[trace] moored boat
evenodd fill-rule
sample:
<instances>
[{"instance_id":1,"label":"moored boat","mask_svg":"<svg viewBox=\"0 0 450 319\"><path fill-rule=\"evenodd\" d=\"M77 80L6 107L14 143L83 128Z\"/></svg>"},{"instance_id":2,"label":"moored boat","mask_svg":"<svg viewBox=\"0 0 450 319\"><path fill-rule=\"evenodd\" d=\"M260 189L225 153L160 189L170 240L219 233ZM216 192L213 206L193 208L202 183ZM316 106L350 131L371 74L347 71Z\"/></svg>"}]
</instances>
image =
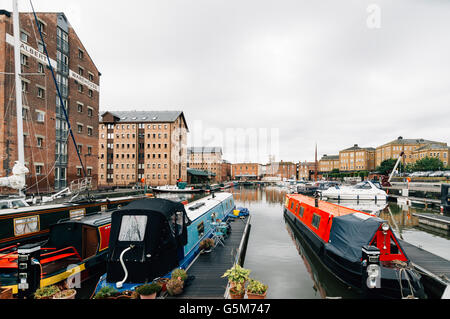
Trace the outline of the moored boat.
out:
<instances>
[{"instance_id":1,"label":"moored boat","mask_svg":"<svg viewBox=\"0 0 450 319\"><path fill-rule=\"evenodd\" d=\"M160 186L154 187L151 189L155 192L172 193L193 193L200 192L203 190L199 189L195 189L194 187L188 187L180 188L179 186L175 185L163 185L165 186Z\"/></svg>"},{"instance_id":2,"label":"moored boat","mask_svg":"<svg viewBox=\"0 0 450 319\"><path fill-rule=\"evenodd\" d=\"M387 193L383 190L376 186L373 182L369 181L364 181L352 186L342 186L336 185L322 191L318 190L319 193L323 199L350 200L366 200L387 201Z\"/></svg>"},{"instance_id":3,"label":"moored boat","mask_svg":"<svg viewBox=\"0 0 450 319\"><path fill-rule=\"evenodd\" d=\"M18 293L20 297L28 297L38 288L60 283L70 277L74 278L75 284L79 284L85 280L91 278L94 274L100 275L104 270L109 243L109 239L111 220L111 212L100 212L75 219L67 219L54 224L50 228L49 237L46 241L18 246L14 245L0 249L0 281L3 288L11 288L14 294ZM33 263L27 265L27 261L31 259Z\"/></svg>"},{"instance_id":4,"label":"moored boat","mask_svg":"<svg viewBox=\"0 0 450 319\"><path fill-rule=\"evenodd\" d=\"M284 209L285 216L289 218L321 261L338 279L367 297L384 298L404 298L409 297L424 298L425 294L420 275L411 266L408 257L386 221L375 216L362 212L302 195L287 194Z\"/></svg>"},{"instance_id":5,"label":"moored boat","mask_svg":"<svg viewBox=\"0 0 450 319\"><path fill-rule=\"evenodd\" d=\"M189 265L200 252L199 243L204 239L212 236L215 229L213 222L219 220L226 221L235 208L233 197L231 193L219 193L199 199L185 205L170 200L158 198L135 201L112 214L110 246L107 262L107 272L101 277L94 293L106 286L112 287L120 291L127 290L132 290L146 282L150 282L156 278L169 276L174 269L179 268L186 269Z\"/></svg>"},{"instance_id":6,"label":"moored boat","mask_svg":"<svg viewBox=\"0 0 450 319\"><path fill-rule=\"evenodd\" d=\"M0 248L12 245L30 243L44 240L48 237L50 230L50 226L63 219L78 218L92 213L99 212L125 205L134 200L154 195L149 194L147 195L140 194L140 195L111 198L104 198L86 202L72 203L53 204L4 209L0 210Z\"/></svg>"}]
</instances>

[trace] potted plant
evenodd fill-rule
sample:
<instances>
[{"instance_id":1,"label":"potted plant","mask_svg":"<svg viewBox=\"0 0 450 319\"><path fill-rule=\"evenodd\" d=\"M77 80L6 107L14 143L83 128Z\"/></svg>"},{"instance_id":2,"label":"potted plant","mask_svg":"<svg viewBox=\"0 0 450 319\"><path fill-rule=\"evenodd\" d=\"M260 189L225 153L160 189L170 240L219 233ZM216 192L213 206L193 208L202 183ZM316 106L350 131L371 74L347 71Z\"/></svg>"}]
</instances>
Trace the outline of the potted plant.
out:
<instances>
[{"instance_id":1,"label":"potted plant","mask_svg":"<svg viewBox=\"0 0 450 319\"><path fill-rule=\"evenodd\" d=\"M105 286L100 289L94 297L94 299L111 299L115 297L119 294L119 292L118 290L114 288L109 286Z\"/></svg>"},{"instance_id":2,"label":"potted plant","mask_svg":"<svg viewBox=\"0 0 450 319\"><path fill-rule=\"evenodd\" d=\"M77 292L75 289L67 289L60 291L53 295L53 299L75 299L75 296Z\"/></svg>"},{"instance_id":3,"label":"potted plant","mask_svg":"<svg viewBox=\"0 0 450 319\"><path fill-rule=\"evenodd\" d=\"M186 271L185 270L181 268L176 268L178 269L173 270L171 276L172 279L178 279L178 277L181 281L185 281L186 280L188 276Z\"/></svg>"},{"instance_id":4,"label":"potted plant","mask_svg":"<svg viewBox=\"0 0 450 319\"><path fill-rule=\"evenodd\" d=\"M221 276L222 278L227 277L231 287L235 286L238 283L242 284L244 287L246 282L249 278L249 275L251 271L242 267L238 264L236 264L231 268L229 269Z\"/></svg>"},{"instance_id":5,"label":"potted plant","mask_svg":"<svg viewBox=\"0 0 450 319\"><path fill-rule=\"evenodd\" d=\"M244 285L240 283L236 283L234 286L230 287L229 292L231 300L232 299L243 299L245 294L245 289Z\"/></svg>"},{"instance_id":6,"label":"potted plant","mask_svg":"<svg viewBox=\"0 0 450 319\"><path fill-rule=\"evenodd\" d=\"M173 278L169 280L166 285L167 291L171 296L177 295L182 293L184 285L184 281L183 281L178 278Z\"/></svg>"},{"instance_id":7,"label":"potted plant","mask_svg":"<svg viewBox=\"0 0 450 319\"><path fill-rule=\"evenodd\" d=\"M247 287L247 293L248 299L265 299L267 292L268 286L264 284L259 281L252 279L250 279L250 281Z\"/></svg>"},{"instance_id":8,"label":"potted plant","mask_svg":"<svg viewBox=\"0 0 450 319\"><path fill-rule=\"evenodd\" d=\"M199 245L199 248L201 251L206 253L211 252L211 250L214 245L214 240L211 238L207 238L203 240L202 240Z\"/></svg>"},{"instance_id":9,"label":"potted plant","mask_svg":"<svg viewBox=\"0 0 450 319\"><path fill-rule=\"evenodd\" d=\"M34 298L37 299L51 299L56 293L60 292L60 290L57 286L53 285L49 286L37 289L34 294Z\"/></svg>"},{"instance_id":10,"label":"potted plant","mask_svg":"<svg viewBox=\"0 0 450 319\"><path fill-rule=\"evenodd\" d=\"M136 288L136 291L139 295L141 299L155 299L157 294L161 291L161 285L155 282L151 283L142 285Z\"/></svg>"},{"instance_id":11,"label":"potted plant","mask_svg":"<svg viewBox=\"0 0 450 319\"><path fill-rule=\"evenodd\" d=\"M166 291L166 286L169 279L170 278L160 278L155 281L161 286L161 290L162 292Z\"/></svg>"}]
</instances>

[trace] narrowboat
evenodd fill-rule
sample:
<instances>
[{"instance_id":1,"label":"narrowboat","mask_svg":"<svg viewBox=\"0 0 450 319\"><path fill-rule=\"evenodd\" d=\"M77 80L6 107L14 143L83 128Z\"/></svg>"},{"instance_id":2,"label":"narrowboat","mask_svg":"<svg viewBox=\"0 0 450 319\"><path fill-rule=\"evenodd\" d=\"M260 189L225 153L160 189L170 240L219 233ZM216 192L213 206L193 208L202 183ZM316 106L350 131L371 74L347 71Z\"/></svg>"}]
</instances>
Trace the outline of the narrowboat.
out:
<instances>
[{"instance_id":1,"label":"narrowboat","mask_svg":"<svg viewBox=\"0 0 450 319\"><path fill-rule=\"evenodd\" d=\"M219 185L221 186L220 189L220 190L224 190L231 187L234 187L234 183L232 182L227 182Z\"/></svg>"},{"instance_id":2,"label":"narrowboat","mask_svg":"<svg viewBox=\"0 0 450 319\"><path fill-rule=\"evenodd\" d=\"M18 246L14 245L0 249L0 285L12 288L14 294L27 297L31 295L38 288L60 283L72 276L76 276L77 284L96 275L101 275L105 270L105 265L108 248L111 222L111 210L92 214L88 216L63 220L51 226L48 239L42 242ZM32 259L35 263L27 265L26 261Z\"/></svg>"},{"instance_id":3,"label":"narrowboat","mask_svg":"<svg viewBox=\"0 0 450 319\"><path fill-rule=\"evenodd\" d=\"M153 194L141 195L97 199L89 201L74 203L51 204L4 209L0 210L0 248L14 245L30 243L44 240L48 237L50 230L50 226L61 220L73 218L77 218L97 212L99 212L125 205L134 200L152 195Z\"/></svg>"},{"instance_id":4,"label":"narrowboat","mask_svg":"<svg viewBox=\"0 0 450 319\"><path fill-rule=\"evenodd\" d=\"M287 194L284 207L284 213L299 231L326 268L340 280L368 298L425 298L424 288L421 282L421 276L411 267L410 262L404 250L386 221L370 214L298 194Z\"/></svg>"},{"instance_id":5,"label":"narrowboat","mask_svg":"<svg viewBox=\"0 0 450 319\"><path fill-rule=\"evenodd\" d=\"M235 208L233 197L231 193L216 193L184 205L178 202L160 198L154 198L135 201L113 212L111 221L110 246L106 266L106 273L100 279L95 290L94 294L104 287L109 286L121 291L132 290L136 287L159 277L168 277L174 269L179 268L186 269L200 252L199 243L204 239L212 236L215 229L213 223L219 219L226 222Z\"/></svg>"}]
</instances>

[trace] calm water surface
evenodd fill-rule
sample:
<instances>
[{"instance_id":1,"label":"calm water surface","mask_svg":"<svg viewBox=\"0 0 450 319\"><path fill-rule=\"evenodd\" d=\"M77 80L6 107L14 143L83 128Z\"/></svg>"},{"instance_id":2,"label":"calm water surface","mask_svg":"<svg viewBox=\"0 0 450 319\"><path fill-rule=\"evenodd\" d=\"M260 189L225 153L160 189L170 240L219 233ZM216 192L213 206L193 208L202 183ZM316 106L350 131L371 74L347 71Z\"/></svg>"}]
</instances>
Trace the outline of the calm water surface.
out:
<instances>
[{"instance_id":1,"label":"calm water surface","mask_svg":"<svg viewBox=\"0 0 450 319\"><path fill-rule=\"evenodd\" d=\"M303 241L302 236L293 229L283 216L283 205L287 189L279 187L248 187L240 186L226 190L232 193L237 207L242 206L248 208L251 214L251 230L244 263L244 267L251 270L250 276L265 283L269 286L267 298L292 299L348 298L360 298L357 294L341 283L322 266L310 249ZM421 228L418 223L418 219L411 214L415 212L431 212L422 209L409 207L401 207L394 203L380 205L356 204L351 202L341 203L340 205L378 214L382 218L388 221L398 237L435 254L450 260L450 252L448 248L450 238ZM181 201L186 200L191 201L207 195L179 194L157 194L158 197ZM89 298L96 281L92 281L92 288L88 288L89 293L83 296Z\"/></svg>"},{"instance_id":2,"label":"calm water surface","mask_svg":"<svg viewBox=\"0 0 450 319\"><path fill-rule=\"evenodd\" d=\"M268 298L291 299L336 297L349 298L358 298L359 296L342 284L324 268L307 246L303 242L301 235L291 228L283 215L283 204L287 190L280 187L244 187L240 186L229 190L233 194L237 206L243 206L249 208L252 218L252 224L244 266L252 271L250 276L269 285ZM411 214L415 212L426 212L423 209L399 206L395 203L380 205L373 205L363 204L358 206L353 203L340 203L342 205L369 212L375 212L382 218L388 221L398 237L402 238L406 241L447 259L450 259L450 253L447 248L450 242L450 238L419 228L418 219Z\"/></svg>"}]
</instances>

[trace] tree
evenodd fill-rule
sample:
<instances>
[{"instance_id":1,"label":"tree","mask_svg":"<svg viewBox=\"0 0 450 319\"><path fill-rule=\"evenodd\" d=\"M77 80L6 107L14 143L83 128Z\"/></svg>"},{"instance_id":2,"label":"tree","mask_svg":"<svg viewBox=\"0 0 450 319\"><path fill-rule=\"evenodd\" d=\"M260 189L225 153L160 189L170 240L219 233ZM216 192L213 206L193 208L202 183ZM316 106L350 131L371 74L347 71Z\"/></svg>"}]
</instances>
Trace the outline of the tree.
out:
<instances>
[{"instance_id":1,"label":"tree","mask_svg":"<svg viewBox=\"0 0 450 319\"><path fill-rule=\"evenodd\" d=\"M416 161L413 165L413 170L416 171L434 171L443 169L445 167L443 163L439 158L431 157L425 157L420 160Z\"/></svg>"},{"instance_id":2,"label":"tree","mask_svg":"<svg viewBox=\"0 0 450 319\"><path fill-rule=\"evenodd\" d=\"M376 171L383 175L387 175L391 173L397 161L397 159L387 159L380 163L380 167L379 165L376 169ZM400 162L397 168L397 169L404 170L404 168L402 162Z\"/></svg>"}]
</instances>

